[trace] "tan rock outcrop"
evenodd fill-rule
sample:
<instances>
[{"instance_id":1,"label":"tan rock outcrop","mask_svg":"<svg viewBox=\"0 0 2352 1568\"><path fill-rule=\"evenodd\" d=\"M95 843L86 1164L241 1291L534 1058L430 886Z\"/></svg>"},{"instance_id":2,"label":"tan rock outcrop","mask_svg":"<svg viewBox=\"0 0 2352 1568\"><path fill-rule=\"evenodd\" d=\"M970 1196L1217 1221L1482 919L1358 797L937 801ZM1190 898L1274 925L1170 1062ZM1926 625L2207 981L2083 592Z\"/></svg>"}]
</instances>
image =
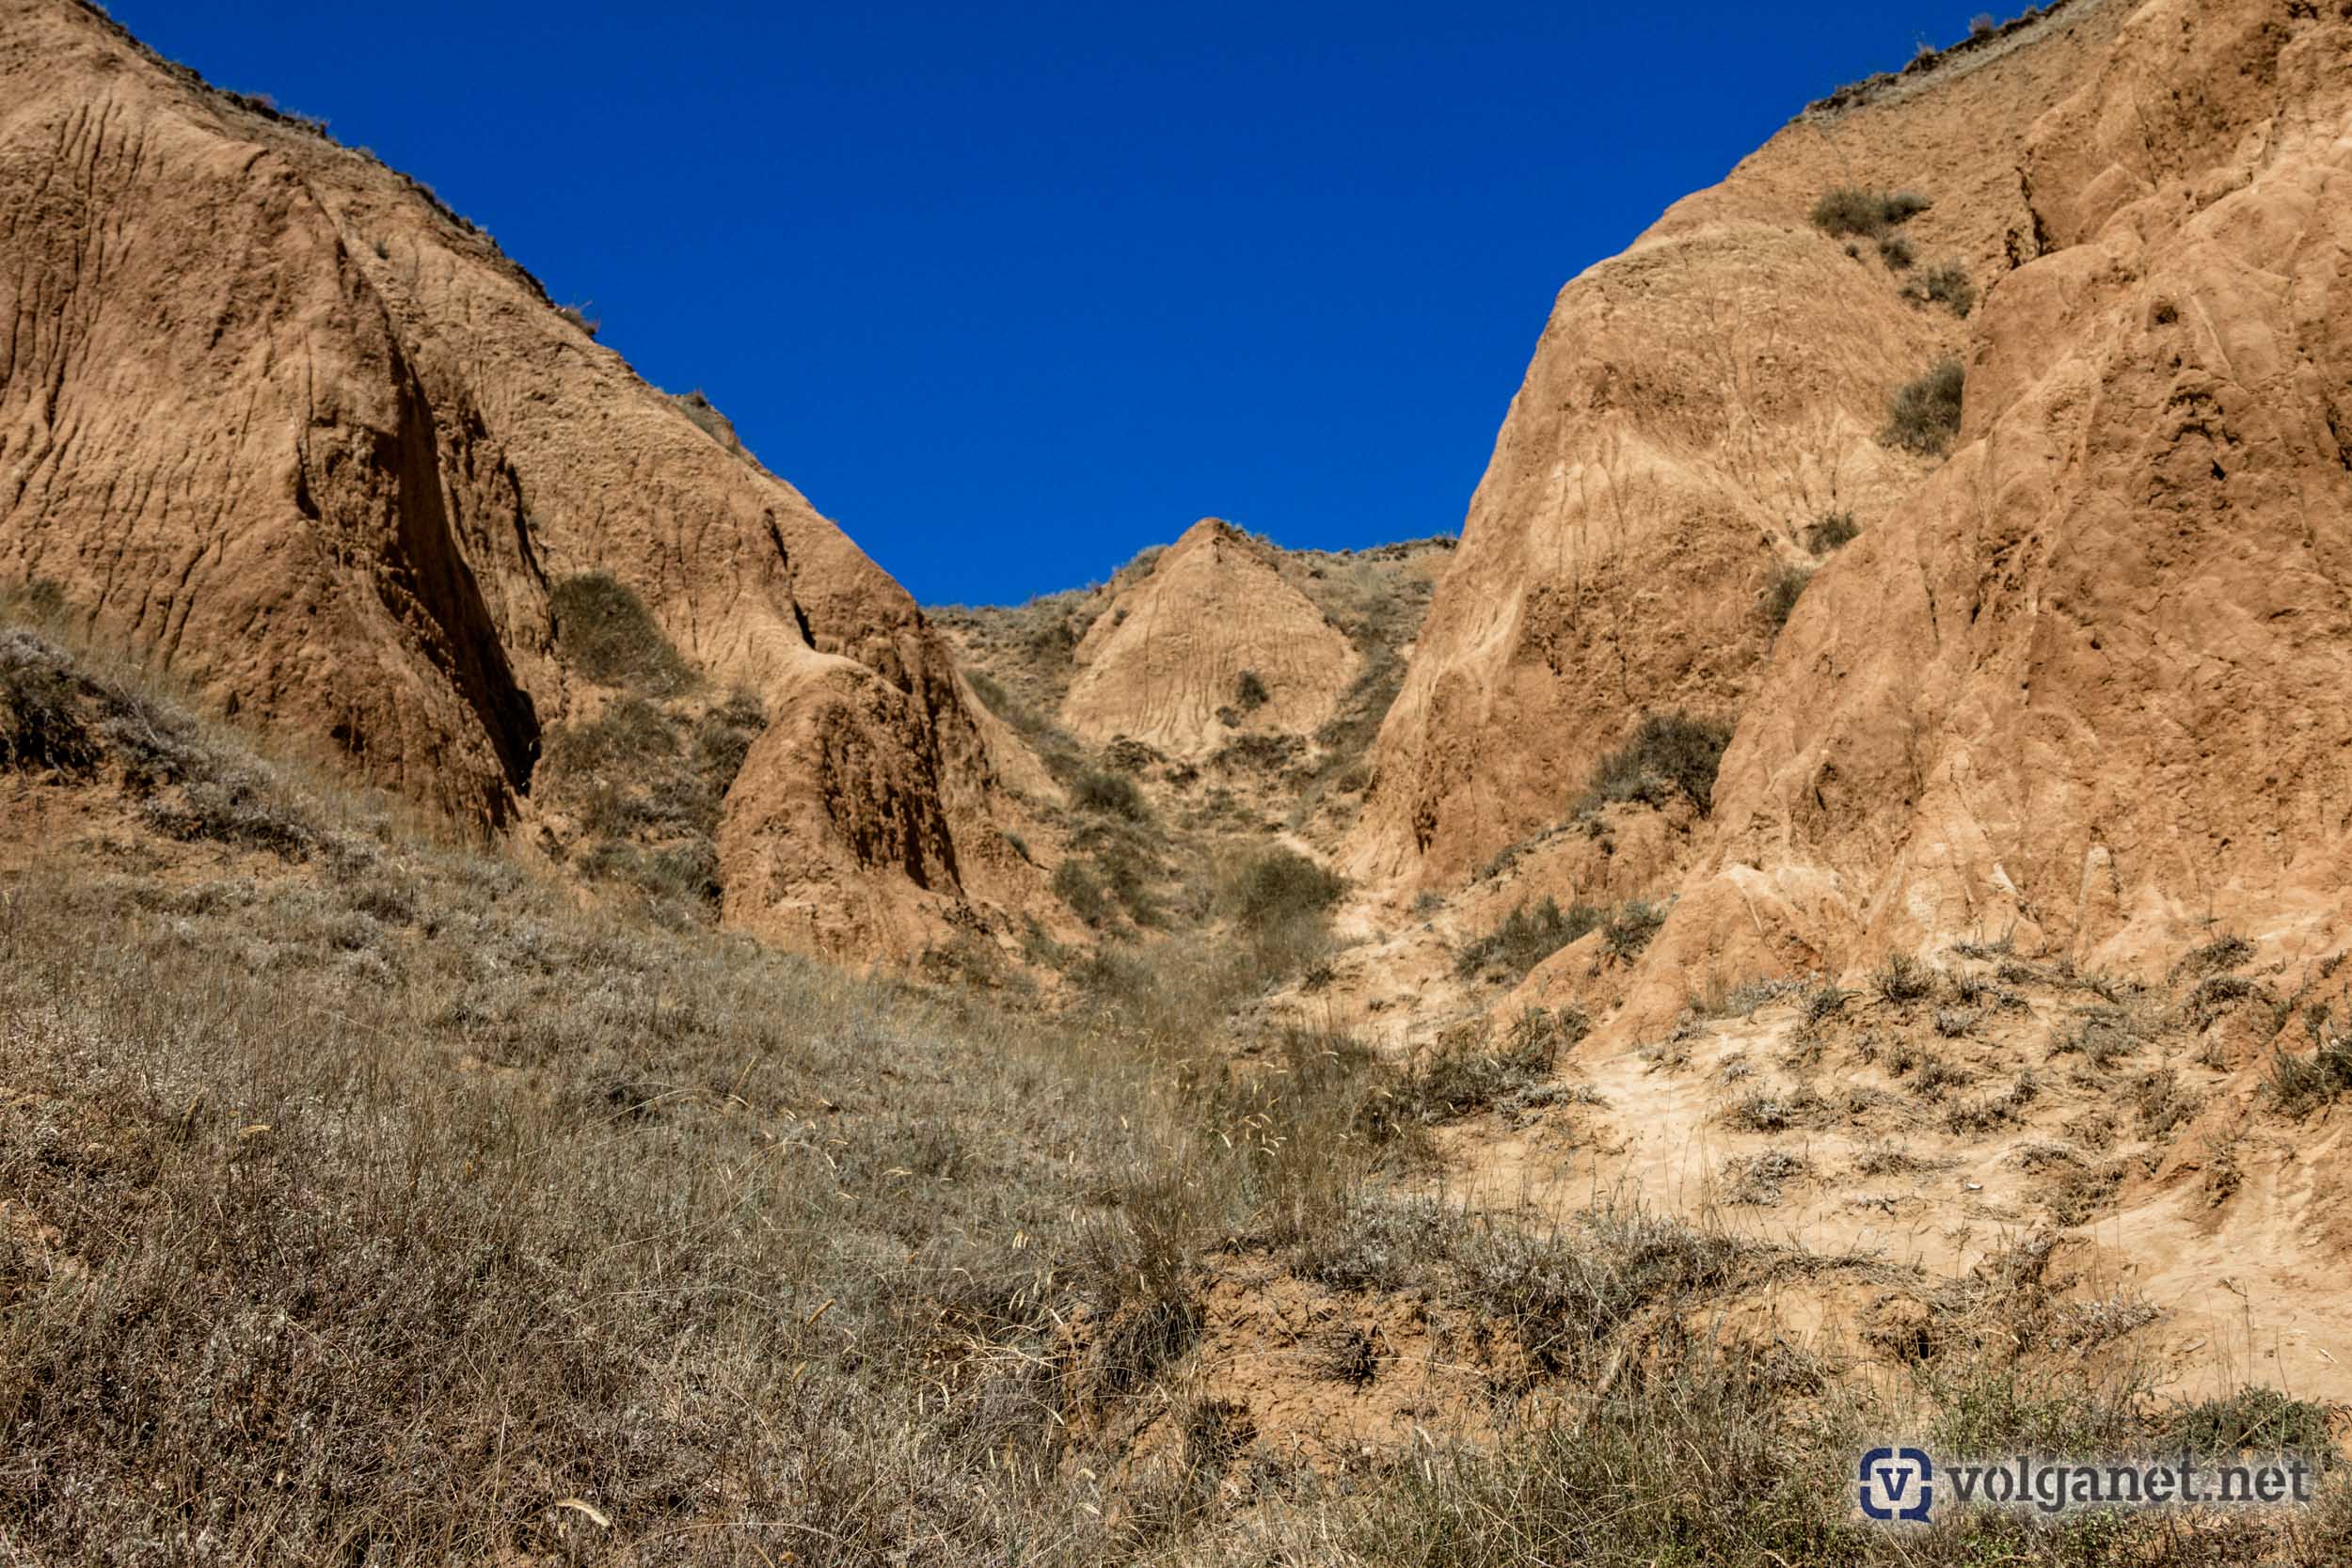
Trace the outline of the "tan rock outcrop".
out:
<instances>
[{"instance_id":1,"label":"tan rock outcrop","mask_svg":"<svg viewBox=\"0 0 2352 1568\"><path fill-rule=\"evenodd\" d=\"M1074 652L1078 670L1061 707L1062 721L1078 736L1100 742L1123 734L1173 755L1213 751L1237 728L1311 732L1331 717L1359 661L1348 639L1234 527L1218 519L1201 519L1177 540L1092 623ZM1244 674L1255 675L1263 696L1243 698Z\"/></svg>"},{"instance_id":2,"label":"tan rock outcrop","mask_svg":"<svg viewBox=\"0 0 2352 1568\"><path fill-rule=\"evenodd\" d=\"M1872 245L1826 236L1807 221L1813 204L1833 186L1919 190L1935 203L1902 230L1921 264L1957 259L1982 286L2033 252L2033 220L2015 176L2034 118L2079 84L2125 7L2078 0L2012 38L1845 115L1802 118L1741 165L1724 184L1681 200L1623 255L1594 266L1563 289L1499 438L1377 753L1377 780L1352 868L1371 880L1454 885L1501 849L1557 822L1596 762L1650 709L1678 707L1730 718L1744 708L1773 640L1759 602L1777 569L1812 564L1804 531L1824 513L1851 513L1867 531L1896 516L1932 464L1879 444L1888 393L1967 342L1970 327L1947 309L1913 301Z\"/></svg>"},{"instance_id":3,"label":"tan rock outcrop","mask_svg":"<svg viewBox=\"0 0 2352 1568\"><path fill-rule=\"evenodd\" d=\"M578 708L581 680L557 657L549 589L574 574L608 572L635 592L705 680L755 689L775 720L729 799L720 839L727 916L753 930L840 952L905 954L949 922L1029 897L1031 872L996 832L991 759L942 647L906 594L793 490L630 371L479 231L374 159L161 61L80 0L0 0L0 578L47 579L103 635L121 638L214 704L455 817L499 828L526 818L542 736Z\"/></svg>"},{"instance_id":4,"label":"tan rock outcrop","mask_svg":"<svg viewBox=\"0 0 2352 1568\"><path fill-rule=\"evenodd\" d=\"M1715 188L1681 201L1631 248L1565 289L1503 432L1377 752L1377 778L1352 868L1389 886L1454 885L1500 849L1553 826L1593 764L1650 710L1677 706L1738 721L1708 817L1692 832L1675 911L1643 962L1626 1028L1669 1022L1697 976L1850 969L1883 953L1984 932L2098 964L2159 966L2217 926L2244 930L2283 958L2334 951L2352 914L2352 820L2341 804L2352 737L2352 356L2345 331L2352 8L2247 1L2077 0L1985 47L1795 122ZM1921 264L1957 258L1984 293L1969 317L1910 298L1868 242L1831 238L1806 220L1814 200L1835 186L1924 192L1935 204L1901 230ZM1941 461L1881 444L1888 393L1948 353L1967 364L1964 425ZM1770 572L1812 562L1799 531L1825 511L1852 512L1861 538L1826 558L1776 639L1756 607Z\"/></svg>"},{"instance_id":5,"label":"tan rock outcrop","mask_svg":"<svg viewBox=\"0 0 2352 1568\"><path fill-rule=\"evenodd\" d=\"M1954 455L1804 597L1742 721L1717 789L1717 837L1658 944L1656 966L1752 965L1813 952L1836 964L1981 930L2099 967L2157 969L2220 928L2255 938L2268 957L2310 960L2342 950L2352 915L2352 329L2342 308L2352 279L2352 8L2153 0L2138 7L2029 135L2020 162L2049 254L2005 278L1974 325L1966 423Z\"/></svg>"}]
</instances>

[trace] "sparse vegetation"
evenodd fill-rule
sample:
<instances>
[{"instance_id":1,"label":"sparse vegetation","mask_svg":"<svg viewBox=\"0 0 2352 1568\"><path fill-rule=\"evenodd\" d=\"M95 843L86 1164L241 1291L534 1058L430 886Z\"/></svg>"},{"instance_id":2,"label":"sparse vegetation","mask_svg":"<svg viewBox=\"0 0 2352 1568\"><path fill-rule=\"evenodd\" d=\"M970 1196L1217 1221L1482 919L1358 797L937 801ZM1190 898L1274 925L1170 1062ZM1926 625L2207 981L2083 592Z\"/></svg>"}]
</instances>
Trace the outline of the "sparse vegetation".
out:
<instances>
[{"instance_id":1,"label":"sparse vegetation","mask_svg":"<svg viewBox=\"0 0 2352 1568\"><path fill-rule=\"evenodd\" d=\"M663 696L682 691L692 683L692 673L635 593L608 573L596 572L567 578L556 583L548 595L558 653L589 679L604 685L631 689L645 695Z\"/></svg>"},{"instance_id":2,"label":"sparse vegetation","mask_svg":"<svg viewBox=\"0 0 2352 1568\"><path fill-rule=\"evenodd\" d=\"M1889 420L1880 437L1885 444L1924 455L1944 456L1962 427L1965 368L1957 358L1946 358L1918 379L1899 388L1889 402Z\"/></svg>"},{"instance_id":3,"label":"sparse vegetation","mask_svg":"<svg viewBox=\"0 0 2352 1568\"><path fill-rule=\"evenodd\" d=\"M1834 188L1820 198L1810 214L1813 224L1834 237L1853 236L1877 239L1928 210L1931 203L1926 197L1911 192L1885 193L1849 186Z\"/></svg>"},{"instance_id":4,"label":"sparse vegetation","mask_svg":"<svg viewBox=\"0 0 2352 1568\"><path fill-rule=\"evenodd\" d=\"M1768 579L1761 602L1761 611L1768 625L1775 634L1787 624L1813 574L1811 568L1784 564L1775 569Z\"/></svg>"},{"instance_id":5,"label":"sparse vegetation","mask_svg":"<svg viewBox=\"0 0 2352 1568\"><path fill-rule=\"evenodd\" d=\"M1494 931L1463 946L1456 954L1454 967L1457 977L1470 980L1496 969L1511 979L1522 977L1550 954L1606 924L1607 911L1581 902L1564 911L1554 898L1548 896L1536 905L1518 905Z\"/></svg>"},{"instance_id":6,"label":"sparse vegetation","mask_svg":"<svg viewBox=\"0 0 2352 1568\"><path fill-rule=\"evenodd\" d=\"M1243 714L1250 713L1264 706L1271 697L1263 679L1255 670L1243 670L1236 680L1232 705Z\"/></svg>"},{"instance_id":7,"label":"sparse vegetation","mask_svg":"<svg viewBox=\"0 0 2352 1568\"><path fill-rule=\"evenodd\" d=\"M1874 989L1884 1003L1899 1006L1932 997L1936 990L1937 974L1930 966L1914 957L1899 952L1891 953L1871 977Z\"/></svg>"},{"instance_id":8,"label":"sparse vegetation","mask_svg":"<svg viewBox=\"0 0 2352 1568\"><path fill-rule=\"evenodd\" d=\"M1638 801L1657 808L1679 793L1703 816L1711 809L1713 785L1732 733L1730 724L1677 709L1645 714L1629 742L1598 763L1583 793L1569 806L1570 816L1587 816L1607 803Z\"/></svg>"},{"instance_id":9,"label":"sparse vegetation","mask_svg":"<svg viewBox=\"0 0 2352 1568\"><path fill-rule=\"evenodd\" d=\"M2309 1053L2280 1048L2272 1058L2269 1088L2280 1110L2289 1116L2305 1117L2352 1091L2352 1036L2323 1040Z\"/></svg>"},{"instance_id":10,"label":"sparse vegetation","mask_svg":"<svg viewBox=\"0 0 2352 1568\"><path fill-rule=\"evenodd\" d=\"M344 838L325 825L316 810L294 789L172 705L158 702L129 685L88 675L67 652L24 629L0 630L0 766L18 771L51 771L81 781L110 772L151 827L173 838L261 849L290 860L350 851Z\"/></svg>"},{"instance_id":11,"label":"sparse vegetation","mask_svg":"<svg viewBox=\"0 0 2352 1568\"><path fill-rule=\"evenodd\" d=\"M1805 548L1814 555L1819 556L1833 552L1857 537L1860 531L1851 512L1824 513L1806 528L1804 540Z\"/></svg>"},{"instance_id":12,"label":"sparse vegetation","mask_svg":"<svg viewBox=\"0 0 2352 1568\"><path fill-rule=\"evenodd\" d=\"M1941 304L1951 309L1956 316L1964 319L1970 315L1977 302L1977 292L1963 264L1954 260L1918 271L1904 287L1905 297L1923 303Z\"/></svg>"},{"instance_id":13,"label":"sparse vegetation","mask_svg":"<svg viewBox=\"0 0 2352 1568\"><path fill-rule=\"evenodd\" d=\"M1150 810L1134 780L1121 774L1097 769L1088 769L1078 773L1070 784L1073 804L1082 811L1119 818L1131 822L1141 822L1150 819Z\"/></svg>"},{"instance_id":14,"label":"sparse vegetation","mask_svg":"<svg viewBox=\"0 0 2352 1568\"><path fill-rule=\"evenodd\" d=\"M1149 816L1075 788L1055 885L1105 929L1092 951L1063 950L1070 1012L853 976L621 907L586 908L508 863L400 838L380 820L338 818L220 732L79 670L49 643L0 640L0 765L24 780L112 781L178 800L190 781L239 779L248 800L298 825L286 847L224 829L205 842L311 862L274 879L237 861L195 877L63 865L0 890L0 1003L12 1057L0 1165L23 1227L0 1235L0 1416L19 1468L0 1491L0 1534L40 1560L104 1559L197 1536L229 1558L327 1560L358 1525L376 1557L740 1560L1093 1568L1140 1560L1506 1564L1898 1560L1849 1515L1852 1440L1922 1417L1800 1351L1716 1336L1711 1303L1867 1264L1759 1243L1609 1200L1545 1227L1399 1195L1392 1181L1436 1158L1435 1125L1595 1102L1556 1076L1591 1022L1572 1007L1454 1031L1400 1068L1349 1037L1265 1019L1267 989L1327 961L1340 879L1289 849L1221 850L1175 884L1170 930L1146 943L1118 932L1113 867L1162 853ZM1406 1291L1453 1357L1475 1357L1481 1437L1351 1458L1343 1485L1283 1461L1263 1406L1216 1385L1211 1345L1237 1267L1339 1309L1293 1359L1328 1393L1380 1389L1396 1374L1398 1321L1344 1293ZM548 801L603 834L583 855L650 860L702 830L766 719L750 696L663 695L628 680L547 743ZM1922 1321L1916 1368L1941 1432L1982 1443L2083 1431L2117 1440L2305 1441L2318 1407L2252 1397L2182 1407L2075 1385L2067 1370L2004 1386L1968 1349L2031 1283L1994 1271ZM2158 1537L1964 1519L1903 1544L1901 1561L1943 1564L2064 1544L2079 1564L2163 1562ZM1574 928L1629 961L1661 927L1662 905L1518 906L1474 970L1538 961ZM2016 1120L2036 1091L2029 1072L1986 1101L1958 1099L1962 1069L1916 1048L1899 1072L1950 1130ZM1772 1148L1725 1165L1721 1201L1768 1207L1820 1175L1806 1149ZM2140 1323L2130 1302L2035 1305L2033 1341L2073 1351ZM1853 1115L1799 1083L1735 1102L1731 1125L1772 1134ZM1834 1019L1851 1000L1824 984L1708 985L1710 1013L1797 992L1808 1024ZM2196 1097L2155 1072L2119 1087L2144 1129L2176 1127ZM2092 1166L2058 1162L2052 1204L2103 1201ZM2237 978L2226 952L2198 962L2189 990ZM2193 1528L2171 1561L2225 1562ZM1692 1493L1691 1464L1740 1489Z\"/></svg>"}]
</instances>

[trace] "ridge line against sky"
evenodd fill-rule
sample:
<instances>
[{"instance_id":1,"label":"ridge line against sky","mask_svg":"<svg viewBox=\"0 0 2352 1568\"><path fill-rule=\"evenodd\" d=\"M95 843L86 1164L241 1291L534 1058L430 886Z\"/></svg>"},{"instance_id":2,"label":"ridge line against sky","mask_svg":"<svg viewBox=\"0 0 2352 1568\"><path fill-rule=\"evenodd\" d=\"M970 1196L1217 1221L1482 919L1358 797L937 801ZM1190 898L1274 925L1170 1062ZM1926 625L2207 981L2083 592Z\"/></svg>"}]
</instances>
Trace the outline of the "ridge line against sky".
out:
<instances>
[{"instance_id":1,"label":"ridge line against sky","mask_svg":"<svg viewBox=\"0 0 2352 1568\"><path fill-rule=\"evenodd\" d=\"M1676 198L1717 182L1812 99L1967 32L1968 8L1835 0L1790 14L1705 0L1645 15L1600 6L1209 5L1114 14L1065 3L978 8L895 2L848 11L722 0L646 13L605 0L559 8L417 0L389 32L374 16L230 0L199 8L160 0L114 0L109 11L149 44L229 88L269 95L435 188L567 301L602 320L602 339L661 388L705 390L754 450L925 602L1002 602L1100 579L1138 550L1215 514L1294 546L1357 547L1457 529L1557 289L1589 264L1623 249Z\"/></svg>"}]
</instances>

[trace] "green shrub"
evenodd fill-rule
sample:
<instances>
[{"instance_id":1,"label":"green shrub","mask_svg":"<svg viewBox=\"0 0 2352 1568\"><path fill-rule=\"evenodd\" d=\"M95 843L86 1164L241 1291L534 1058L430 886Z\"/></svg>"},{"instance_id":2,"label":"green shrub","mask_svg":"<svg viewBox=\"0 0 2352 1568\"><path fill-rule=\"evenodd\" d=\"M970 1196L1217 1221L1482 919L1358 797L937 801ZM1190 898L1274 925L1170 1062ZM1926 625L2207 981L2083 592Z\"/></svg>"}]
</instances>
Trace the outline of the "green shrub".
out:
<instances>
[{"instance_id":1,"label":"green shrub","mask_svg":"<svg viewBox=\"0 0 2352 1568\"><path fill-rule=\"evenodd\" d=\"M1883 193L1850 186L1834 188L1820 198L1810 214L1813 224L1832 236L1854 235L1874 238L1908 221L1932 204L1926 197L1911 192Z\"/></svg>"},{"instance_id":2,"label":"green shrub","mask_svg":"<svg viewBox=\"0 0 2352 1568\"><path fill-rule=\"evenodd\" d=\"M1944 304L1963 320L1970 315L1977 301L1977 292L1963 266L1955 260L1927 269L1915 275L1904 289L1905 296L1918 302Z\"/></svg>"},{"instance_id":3,"label":"green shrub","mask_svg":"<svg viewBox=\"0 0 2352 1568\"><path fill-rule=\"evenodd\" d=\"M1454 970L1458 978L1472 979L1498 965L1515 978L1523 976L1552 953L1602 926L1607 912L1595 906L1580 903L1564 911L1553 897L1548 897L1533 908L1523 903L1515 909L1495 931L1464 946L1457 954Z\"/></svg>"},{"instance_id":4,"label":"green shrub","mask_svg":"<svg viewBox=\"0 0 2352 1568\"><path fill-rule=\"evenodd\" d=\"M636 594L609 574L598 572L571 577L554 585L549 600L558 652L584 675L601 685L628 687L656 696L675 693L691 684L692 673Z\"/></svg>"},{"instance_id":5,"label":"green shrub","mask_svg":"<svg viewBox=\"0 0 2352 1568\"><path fill-rule=\"evenodd\" d=\"M1804 544L1810 553L1820 556L1839 548L1859 535L1859 530L1851 512L1823 514L1806 528Z\"/></svg>"},{"instance_id":6,"label":"green shrub","mask_svg":"<svg viewBox=\"0 0 2352 1568\"><path fill-rule=\"evenodd\" d=\"M1915 251L1908 241L1899 236L1889 236L1880 241L1878 249L1882 260L1891 271L1904 271L1913 266L1915 261Z\"/></svg>"},{"instance_id":7,"label":"green shrub","mask_svg":"<svg viewBox=\"0 0 2352 1568\"><path fill-rule=\"evenodd\" d=\"M1957 358L1946 358L1922 376L1898 389L1889 403L1889 420L1880 437L1883 443L1921 454L1938 456L1946 453L1962 427L1965 368Z\"/></svg>"},{"instance_id":8,"label":"green shrub","mask_svg":"<svg viewBox=\"0 0 2352 1568\"><path fill-rule=\"evenodd\" d=\"M1103 888L1079 859L1073 857L1059 862L1049 882L1050 891L1089 926L1099 926L1107 914L1109 906Z\"/></svg>"},{"instance_id":9,"label":"green shrub","mask_svg":"<svg viewBox=\"0 0 2352 1568\"><path fill-rule=\"evenodd\" d=\"M1619 962L1629 963L1644 951L1664 923L1668 911L1666 906L1636 898L1622 905L1603 927L1609 956Z\"/></svg>"},{"instance_id":10,"label":"green shrub","mask_svg":"<svg viewBox=\"0 0 2352 1568\"><path fill-rule=\"evenodd\" d=\"M1762 611L1768 624L1775 633L1785 626L1813 575L1811 568L1784 564L1776 569L1769 580L1761 601Z\"/></svg>"},{"instance_id":11,"label":"green shrub","mask_svg":"<svg viewBox=\"0 0 2352 1568\"><path fill-rule=\"evenodd\" d=\"M1252 712L1263 706L1269 700L1269 693L1260 674L1255 670L1244 670L1237 678L1233 705L1244 713Z\"/></svg>"},{"instance_id":12,"label":"green shrub","mask_svg":"<svg viewBox=\"0 0 2352 1568\"><path fill-rule=\"evenodd\" d=\"M100 747L82 713L78 687L62 655L28 634L19 632L0 642L0 766L25 771L53 770L78 777L93 771L100 756Z\"/></svg>"},{"instance_id":13,"label":"green shrub","mask_svg":"<svg viewBox=\"0 0 2352 1568\"><path fill-rule=\"evenodd\" d=\"M2282 1113L2302 1117L2352 1090L2352 1037L2324 1041L2309 1055L2280 1051L2273 1059L2269 1087Z\"/></svg>"},{"instance_id":14,"label":"green shrub","mask_svg":"<svg viewBox=\"0 0 2352 1568\"><path fill-rule=\"evenodd\" d=\"M1079 772L1070 786L1073 804L1080 810L1136 822L1144 821L1150 816L1149 809L1137 786L1132 779L1115 773L1090 768Z\"/></svg>"},{"instance_id":15,"label":"green shrub","mask_svg":"<svg viewBox=\"0 0 2352 1568\"><path fill-rule=\"evenodd\" d=\"M1345 891L1345 879L1318 863L1288 849L1278 848L1252 856L1227 878L1219 901L1233 917L1249 927L1263 927L1286 919L1321 916L1336 904Z\"/></svg>"},{"instance_id":16,"label":"green shrub","mask_svg":"<svg viewBox=\"0 0 2352 1568\"><path fill-rule=\"evenodd\" d=\"M1638 801L1659 807L1678 791L1703 815L1711 808L1711 790L1733 731L1728 723L1676 710L1645 714L1632 737L1620 749L1605 757L1596 769L1584 792L1570 807L1570 816L1583 816L1609 802Z\"/></svg>"}]
</instances>

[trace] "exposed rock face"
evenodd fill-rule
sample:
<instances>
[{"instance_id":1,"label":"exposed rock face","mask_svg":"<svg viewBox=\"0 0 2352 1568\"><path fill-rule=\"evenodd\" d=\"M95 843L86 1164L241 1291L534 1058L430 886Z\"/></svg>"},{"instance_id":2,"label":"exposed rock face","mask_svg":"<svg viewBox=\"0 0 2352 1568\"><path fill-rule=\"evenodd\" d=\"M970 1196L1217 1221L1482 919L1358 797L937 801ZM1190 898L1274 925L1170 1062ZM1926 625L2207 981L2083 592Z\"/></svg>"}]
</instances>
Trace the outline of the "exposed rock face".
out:
<instances>
[{"instance_id":1,"label":"exposed rock face","mask_svg":"<svg viewBox=\"0 0 2352 1568\"><path fill-rule=\"evenodd\" d=\"M1739 721L1708 818L1693 832L1678 906L1645 961L1631 1022L1670 1018L1697 971L1740 975L1852 963L1977 930L2105 964L2169 959L2216 922L2271 940L2279 956L2331 951L2352 909L2344 780L2352 718L2340 697L2352 670L2352 356L2344 332L2352 8L2251 1L2083 0L1848 111L1809 116L1564 292L1504 430L1383 740L1357 870L1401 885L1453 883L1498 849L1555 823L1590 768L1646 710L1677 705ZM1935 205L1902 229L1921 265L1957 258L1985 293L1971 316L1903 297L1902 277L1806 221L1813 201L1837 185L1924 192ZM1889 391L1948 353L1968 364L1964 422L1947 459L1912 455L1880 443ZM1800 531L1823 512L1852 512L1863 534L1821 565L1776 640L1756 608L1766 574L1808 560Z\"/></svg>"},{"instance_id":2,"label":"exposed rock face","mask_svg":"<svg viewBox=\"0 0 2352 1568\"><path fill-rule=\"evenodd\" d=\"M1074 653L1079 669L1061 708L1062 720L1077 735L1098 742L1122 734L1175 755L1212 751L1234 729L1246 726L1310 733L1331 717L1359 661L1346 636L1269 562L1247 535L1218 519L1202 519L1160 555L1148 574L1122 591L1092 624Z\"/></svg>"},{"instance_id":3,"label":"exposed rock face","mask_svg":"<svg viewBox=\"0 0 2352 1568\"><path fill-rule=\"evenodd\" d=\"M1374 879L1449 886L1506 847L1556 823L1597 760L1649 710L1679 706L1728 718L1743 709L1773 639L1760 602L1775 571L1812 563L1804 531L1824 514L1850 513L1867 531L1896 515L1932 464L1879 444L1888 393L1967 342L1969 326L1946 309L1911 302L1873 245L1827 236L1806 220L1814 202L1836 185L1924 192L1935 205L1903 228L1922 264L1955 259L1985 285L2034 243L2015 172L2034 117L2077 85L2123 8L2080 0L2019 38L1837 119L1799 120L1717 186L1680 201L1623 255L1597 264L1564 288L1502 433L1378 751L1378 777L1354 869Z\"/></svg>"},{"instance_id":4,"label":"exposed rock face","mask_svg":"<svg viewBox=\"0 0 2352 1568\"><path fill-rule=\"evenodd\" d=\"M2292 961L2340 951L2352 908L2352 709L2343 701L2352 671L2352 330L2343 307L2352 274L2352 7L2155 0L2136 8L2029 134L2019 164L2045 255L2004 279L1975 326L1965 428L1952 458L1802 603L1742 723L1718 790L1719 836L1659 944L1661 964L1755 962L1757 942L1838 960L1982 929L2100 966L2156 968L2219 925Z\"/></svg>"},{"instance_id":5,"label":"exposed rock face","mask_svg":"<svg viewBox=\"0 0 2352 1568\"><path fill-rule=\"evenodd\" d=\"M739 777L720 833L728 917L756 930L835 951L903 953L977 903L1019 903L1030 875L993 828L991 761L947 659L909 596L798 495L598 346L482 234L370 157L165 65L78 0L0 1L0 577L48 579L103 633L122 638L215 703L460 819L501 827L525 817L543 735L577 707L580 680L556 657L549 587L575 574L607 571L637 593L704 679L753 688L777 721Z\"/></svg>"}]
</instances>

